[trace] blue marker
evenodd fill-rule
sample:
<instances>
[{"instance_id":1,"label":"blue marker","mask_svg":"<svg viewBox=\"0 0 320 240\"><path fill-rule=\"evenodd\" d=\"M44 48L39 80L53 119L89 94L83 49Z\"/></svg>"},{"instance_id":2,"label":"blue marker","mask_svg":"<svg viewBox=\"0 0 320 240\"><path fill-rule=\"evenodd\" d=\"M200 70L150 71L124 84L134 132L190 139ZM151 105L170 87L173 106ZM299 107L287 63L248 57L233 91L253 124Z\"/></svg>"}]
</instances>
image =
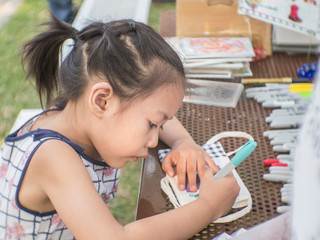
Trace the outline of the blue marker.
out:
<instances>
[{"instance_id":1,"label":"blue marker","mask_svg":"<svg viewBox=\"0 0 320 240\"><path fill-rule=\"evenodd\" d=\"M238 151L228 164L227 164L218 172L213 176L217 179L219 179L227 175L228 174L245 159L252 153L255 148L256 148L257 144L255 141L250 140Z\"/></svg>"}]
</instances>

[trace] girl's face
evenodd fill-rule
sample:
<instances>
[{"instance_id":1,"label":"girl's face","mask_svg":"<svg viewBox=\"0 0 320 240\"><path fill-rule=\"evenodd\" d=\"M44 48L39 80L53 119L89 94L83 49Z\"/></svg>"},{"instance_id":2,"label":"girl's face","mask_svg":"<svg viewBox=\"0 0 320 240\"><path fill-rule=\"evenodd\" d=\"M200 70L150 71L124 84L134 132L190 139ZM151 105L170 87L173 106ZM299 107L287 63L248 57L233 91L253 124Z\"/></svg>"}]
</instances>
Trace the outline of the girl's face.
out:
<instances>
[{"instance_id":1,"label":"girl's face","mask_svg":"<svg viewBox=\"0 0 320 240\"><path fill-rule=\"evenodd\" d=\"M182 89L171 85L167 85L157 90L147 98L135 100L129 107L121 111L120 104L118 110L111 117L102 120L104 127L100 127L97 131L93 144L100 155L111 167L120 168L124 166L129 162L136 162L139 157L146 158L148 154L148 149L156 147L158 143L159 133L162 129L162 126L169 120L174 117L180 106L183 98L184 92Z\"/></svg>"}]
</instances>

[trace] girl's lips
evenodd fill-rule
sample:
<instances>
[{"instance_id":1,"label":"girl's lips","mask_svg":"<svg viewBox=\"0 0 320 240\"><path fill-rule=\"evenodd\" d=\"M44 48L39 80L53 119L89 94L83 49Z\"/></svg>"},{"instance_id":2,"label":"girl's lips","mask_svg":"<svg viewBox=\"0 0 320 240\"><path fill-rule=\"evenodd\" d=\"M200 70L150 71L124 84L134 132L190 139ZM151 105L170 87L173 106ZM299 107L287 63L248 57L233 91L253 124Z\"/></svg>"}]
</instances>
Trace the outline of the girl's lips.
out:
<instances>
[{"instance_id":1,"label":"girl's lips","mask_svg":"<svg viewBox=\"0 0 320 240\"><path fill-rule=\"evenodd\" d=\"M137 162L139 159L140 158L145 158L143 159L147 158L148 155L144 155L144 156L137 157L133 157L132 160L133 162Z\"/></svg>"}]
</instances>

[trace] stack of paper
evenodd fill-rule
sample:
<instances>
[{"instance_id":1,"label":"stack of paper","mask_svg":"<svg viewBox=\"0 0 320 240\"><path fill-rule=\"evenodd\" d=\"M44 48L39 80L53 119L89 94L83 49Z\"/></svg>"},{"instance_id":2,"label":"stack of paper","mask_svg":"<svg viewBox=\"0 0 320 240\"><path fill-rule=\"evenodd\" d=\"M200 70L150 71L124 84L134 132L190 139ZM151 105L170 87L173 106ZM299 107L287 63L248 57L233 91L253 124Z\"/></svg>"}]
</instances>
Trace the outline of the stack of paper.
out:
<instances>
[{"instance_id":1,"label":"stack of paper","mask_svg":"<svg viewBox=\"0 0 320 240\"><path fill-rule=\"evenodd\" d=\"M216 78L221 79L228 79L236 77L244 77L252 76L252 73L250 69L250 62L255 55L250 39L245 37L212 37L190 38L174 37L172 38L167 38L168 41L180 56L184 64L186 72L188 78L193 78L212 79Z\"/></svg>"}]
</instances>

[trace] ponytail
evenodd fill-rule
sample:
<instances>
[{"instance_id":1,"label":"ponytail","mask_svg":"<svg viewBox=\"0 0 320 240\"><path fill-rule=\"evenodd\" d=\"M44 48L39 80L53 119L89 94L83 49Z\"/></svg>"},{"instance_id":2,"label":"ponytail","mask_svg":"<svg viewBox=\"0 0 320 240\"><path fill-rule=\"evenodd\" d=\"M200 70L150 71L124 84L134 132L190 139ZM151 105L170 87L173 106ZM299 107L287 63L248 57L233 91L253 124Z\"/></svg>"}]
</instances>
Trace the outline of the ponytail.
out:
<instances>
[{"instance_id":1,"label":"ponytail","mask_svg":"<svg viewBox=\"0 0 320 240\"><path fill-rule=\"evenodd\" d=\"M59 91L58 71L59 69L59 56L62 45L66 39L73 38L76 42L76 30L69 24L59 20L51 13L52 21L41 25L49 26L49 30L40 34L31 40L25 43L21 54L22 56L22 63L27 62L27 66L26 79L35 78L36 86L40 99L41 106L43 107L43 97L46 96L46 107L50 106L54 94Z\"/></svg>"},{"instance_id":2,"label":"ponytail","mask_svg":"<svg viewBox=\"0 0 320 240\"><path fill-rule=\"evenodd\" d=\"M28 62L28 70L25 78L35 78L37 90L40 97L40 102L42 107L45 98L47 108L54 104L63 108L71 100L76 101L84 91L93 74L109 82L116 96L128 102L141 97L146 97L156 89L164 85L177 84L185 88L186 82L183 66L179 57L166 41L150 27L142 23L127 19L105 23L97 21L90 24L77 32L71 25L60 20L52 14L52 21L45 24L50 29L24 44L22 55L22 61ZM59 57L61 48L65 40L71 38L75 42L72 50L59 65Z\"/></svg>"}]
</instances>

